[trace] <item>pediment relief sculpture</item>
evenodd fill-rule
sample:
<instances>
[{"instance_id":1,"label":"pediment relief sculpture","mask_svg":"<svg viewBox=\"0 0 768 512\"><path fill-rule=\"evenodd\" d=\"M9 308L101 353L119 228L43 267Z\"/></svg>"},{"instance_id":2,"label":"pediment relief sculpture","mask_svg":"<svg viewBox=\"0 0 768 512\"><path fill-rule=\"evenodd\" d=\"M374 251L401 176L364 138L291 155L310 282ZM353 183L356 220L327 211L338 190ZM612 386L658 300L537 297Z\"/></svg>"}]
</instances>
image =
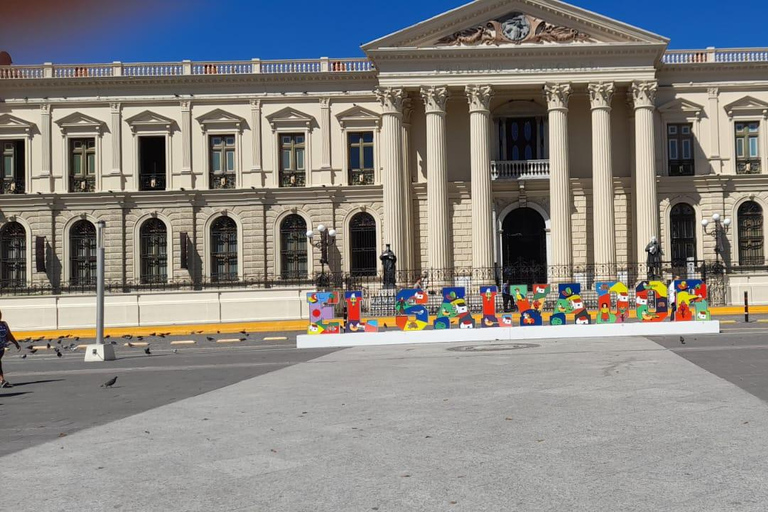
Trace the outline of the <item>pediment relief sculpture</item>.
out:
<instances>
[{"instance_id":1,"label":"pediment relief sculpture","mask_svg":"<svg viewBox=\"0 0 768 512\"><path fill-rule=\"evenodd\" d=\"M553 24L526 14L517 12L453 34L437 41L437 46L454 46L509 45L555 43L594 42L592 36L572 28Z\"/></svg>"}]
</instances>

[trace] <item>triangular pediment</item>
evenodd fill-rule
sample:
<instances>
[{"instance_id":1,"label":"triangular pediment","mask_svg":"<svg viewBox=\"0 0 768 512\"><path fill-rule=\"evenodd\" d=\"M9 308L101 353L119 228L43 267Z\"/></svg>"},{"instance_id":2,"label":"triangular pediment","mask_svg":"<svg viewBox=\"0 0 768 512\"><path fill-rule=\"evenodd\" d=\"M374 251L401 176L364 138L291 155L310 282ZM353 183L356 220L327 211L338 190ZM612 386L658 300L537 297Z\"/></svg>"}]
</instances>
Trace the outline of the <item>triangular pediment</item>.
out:
<instances>
[{"instance_id":1,"label":"triangular pediment","mask_svg":"<svg viewBox=\"0 0 768 512\"><path fill-rule=\"evenodd\" d=\"M35 124L9 114L0 115L0 131L8 133L27 133L35 130L36 126Z\"/></svg>"},{"instance_id":2,"label":"triangular pediment","mask_svg":"<svg viewBox=\"0 0 768 512\"><path fill-rule=\"evenodd\" d=\"M291 107L287 107L265 117L273 128L281 126L301 126L312 127L315 122L315 118L312 116Z\"/></svg>"},{"instance_id":3,"label":"triangular pediment","mask_svg":"<svg viewBox=\"0 0 768 512\"><path fill-rule=\"evenodd\" d=\"M215 109L196 118L200 124L240 124L244 122L244 118L220 109Z\"/></svg>"},{"instance_id":4,"label":"triangular pediment","mask_svg":"<svg viewBox=\"0 0 768 512\"><path fill-rule=\"evenodd\" d=\"M145 111L126 119L125 122L130 126L146 126L169 127L175 122L171 119L151 111Z\"/></svg>"},{"instance_id":5,"label":"triangular pediment","mask_svg":"<svg viewBox=\"0 0 768 512\"><path fill-rule=\"evenodd\" d=\"M477 0L362 46L365 51L387 48L426 48L460 46L466 47L479 46L509 46L553 44L557 45L601 43L668 44L668 39L646 31L557 0Z\"/></svg>"},{"instance_id":6,"label":"triangular pediment","mask_svg":"<svg viewBox=\"0 0 768 512\"><path fill-rule=\"evenodd\" d=\"M378 125L380 118L379 114L376 113L356 105L336 115L337 118L342 127L351 126Z\"/></svg>"},{"instance_id":7,"label":"triangular pediment","mask_svg":"<svg viewBox=\"0 0 768 512\"><path fill-rule=\"evenodd\" d=\"M683 112L692 113L703 113L704 107L687 99L680 98L671 101L659 107L659 111L663 113Z\"/></svg>"},{"instance_id":8,"label":"triangular pediment","mask_svg":"<svg viewBox=\"0 0 768 512\"><path fill-rule=\"evenodd\" d=\"M90 130L93 131L101 131L105 124L104 122L79 112L76 112L54 121L64 131Z\"/></svg>"},{"instance_id":9,"label":"triangular pediment","mask_svg":"<svg viewBox=\"0 0 768 512\"><path fill-rule=\"evenodd\" d=\"M725 106L725 110L731 115L741 113L749 114L750 113L761 113L764 111L768 110L768 103L751 96L744 96L738 100Z\"/></svg>"}]
</instances>

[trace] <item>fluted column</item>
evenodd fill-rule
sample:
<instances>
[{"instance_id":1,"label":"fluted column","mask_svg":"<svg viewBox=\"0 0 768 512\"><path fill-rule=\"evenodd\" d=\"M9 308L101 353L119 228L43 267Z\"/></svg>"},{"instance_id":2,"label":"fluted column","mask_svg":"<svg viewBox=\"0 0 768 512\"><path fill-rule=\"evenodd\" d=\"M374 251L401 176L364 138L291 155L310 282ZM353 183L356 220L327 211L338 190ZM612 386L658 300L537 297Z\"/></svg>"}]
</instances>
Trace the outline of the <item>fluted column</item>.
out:
<instances>
[{"instance_id":1,"label":"fluted column","mask_svg":"<svg viewBox=\"0 0 768 512\"><path fill-rule=\"evenodd\" d=\"M657 82L635 82L632 86L632 92L634 103L636 128L635 132L636 160L635 185L636 203L635 227L636 237L636 262L642 262L646 260L645 248L653 236L659 238L659 212L657 196L654 121L655 100L657 89Z\"/></svg>"},{"instance_id":2,"label":"fluted column","mask_svg":"<svg viewBox=\"0 0 768 512\"><path fill-rule=\"evenodd\" d=\"M390 244L393 252L399 259L406 251L406 243L412 243L405 240L405 226L403 212L404 186L402 176L403 155L402 150L402 130L403 102L405 98L405 93L403 89L393 88L378 88L375 92L383 108L381 137L382 145L381 155L382 163L382 171L381 180L383 188L383 198L384 206L383 244Z\"/></svg>"},{"instance_id":3,"label":"fluted column","mask_svg":"<svg viewBox=\"0 0 768 512\"><path fill-rule=\"evenodd\" d=\"M492 209L491 159L490 140L490 104L493 93L491 86L466 86L466 92L469 103L470 120L471 158L472 230L472 255L473 267L476 269L493 267L494 261L493 245L494 233Z\"/></svg>"},{"instance_id":4,"label":"fluted column","mask_svg":"<svg viewBox=\"0 0 768 512\"><path fill-rule=\"evenodd\" d=\"M414 242L412 187L411 154L411 120L413 112L411 97L405 97L403 105L403 127L402 131L403 173L403 193L404 197L403 202L404 207L403 213L405 228L405 240L407 241L401 262L400 268L404 270L415 270L414 259Z\"/></svg>"},{"instance_id":5,"label":"fluted column","mask_svg":"<svg viewBox=\"0 0 768 512\"><path fill-rule=\"evenodd\" d=\"M428 213L428 261L430 269L444 269L450 267L451 263L450 253L451 225L449 218L447 179L446 111L446 105L449 94L446 87L423 87L420 93L425 104L427 131L427 191Z\"/></svg>"},{"instance_id":6,"label":"fluted column","mask_svg":"<svg viewBox=\"0 0 768 512\"><path fill-rule=\"evenodd\" d=\"M571 208L568 129L568 104L572 89L571 84L547 84L544 89L548 104L550 160L550 207L552 242L552 255L553 261L549 264L559 266L568 266L572 265L571 232Z\"/></svg>"},{"instance_id":7,"label":"fluted column","mask_svg":"<svg viewBox=\"0 0 768 512\"><path fill-rule=\"evenodd\" d=\"M593 206L592 211L594 235L593 239L594 247L594 264L608 266L602 273L611 272L616 262L614 209L613 204L614 198L612 164L611 107L615 88L613 83L602 83L598 84L590 84L589 89L592 112L593 199Z\"/></svg>"}]
</instances>

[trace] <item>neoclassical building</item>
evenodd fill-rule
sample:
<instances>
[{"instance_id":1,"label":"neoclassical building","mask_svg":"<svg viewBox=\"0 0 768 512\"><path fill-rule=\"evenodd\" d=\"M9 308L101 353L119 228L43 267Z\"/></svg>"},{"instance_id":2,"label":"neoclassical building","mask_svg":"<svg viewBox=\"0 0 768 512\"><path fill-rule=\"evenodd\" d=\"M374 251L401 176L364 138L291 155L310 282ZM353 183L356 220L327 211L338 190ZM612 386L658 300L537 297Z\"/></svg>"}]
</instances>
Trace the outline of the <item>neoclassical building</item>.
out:
<instances>
[{"instance_id":1,"label":"neoclassical building","mask_svg":"<svg viewBox=\"0 0 768 512\"><path fill-rule=\"evenodd\" d=\"M749 290L756 301L768 301L768 274L765 267L763 219L768 197L768 49L670 51L667 38L555 0L478 0L364 45L365 58L272 61L15 65L0 66L0 130L2 185L0 200L0 279L4 284L61 287L93 281L96 222L106 221L107 280L137 285L180 281L223 282L261 276L279 280L318 272L322 255L305 236L322 225L337 232L327 263L331 270L363 274L376 272L384 245L390 243L401 269L498 268L531 263L554 266L627 265L646 261L645 247L653 236L661 242L665 261L722 261L727 266L730 301Z\"/></svg>"}]
</instances>

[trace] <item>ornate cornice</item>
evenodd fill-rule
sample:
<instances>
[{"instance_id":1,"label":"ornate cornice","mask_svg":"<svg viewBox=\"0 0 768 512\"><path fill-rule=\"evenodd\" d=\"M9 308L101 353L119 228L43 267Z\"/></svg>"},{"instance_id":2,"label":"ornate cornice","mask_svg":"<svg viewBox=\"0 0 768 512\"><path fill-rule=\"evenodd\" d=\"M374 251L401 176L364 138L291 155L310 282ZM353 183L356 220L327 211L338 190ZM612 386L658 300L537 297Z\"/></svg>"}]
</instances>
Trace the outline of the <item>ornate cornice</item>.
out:
<instances>
[{"instance_id":1,"label":"ornate cornice","mask_svg":"<svg viewBox=\"0 0 768 512\"><path fill-rule=\"evenodd\" d=\"M383 109L383 114L396 115L402 115L403 111L403 106L406 94L403 88L391 88L377 87L374 92Z\"/></svg>"},{"instance_id":2,"label":"ornate cornice","mask_svg":"<svg viewBox=\"0 0 768 512\"><path fill-rule=\"evenodd\" d=\"M488 112L490 109L490 103L494 93L492 86L484 86L468 85L465 89L469 104L469 108L470 112Z\"/></svg>"},{"instance_id":3,"label":"ornate cornice","mask_svg":"<svg viewBox=\"0 0 768 512\"><path fill-rule=\"evenodd\" d=\"M610 110L615 90L615 85L612 83L598 83L594 84L589 84L589 91L591 106L592 109L606 109Z\"/></svg>"},{"instance_id":4,"label":"ornate cornice","mask_svg":"<svg viewBox=\"0 0 768 512\"><path fill-rule=\"evenodd\" d=\"M570 97L572 93L572 86L568 83L549 83L544 86L544 92L548 105L548 110L567 110Z\"/></svg>"},{"instance_id":5,"label":"ornate cornice","mask_svg":"<svg viewBox=\"0 0 768 512\"><path fill-rule=\"evenodd\" d=\"M425 105L426 113L440 113L444 114L446 110L446 105L449 95L450 95L447 87L440 86L436 87L421 87L420 94Z\"/></svg>"},{"instance_id":6,"label":"ornate cornice","mask_svg":"<svg viewBox=\"0 0 768 512\"><path fill-rule=\"evenodd\" d=\"M632 83L632 94L634 109L646 108L655 109L655 101L658 88L658 83L654 81L644 82L637 82L638 81Z\"/></svg>"}]
</instances>

